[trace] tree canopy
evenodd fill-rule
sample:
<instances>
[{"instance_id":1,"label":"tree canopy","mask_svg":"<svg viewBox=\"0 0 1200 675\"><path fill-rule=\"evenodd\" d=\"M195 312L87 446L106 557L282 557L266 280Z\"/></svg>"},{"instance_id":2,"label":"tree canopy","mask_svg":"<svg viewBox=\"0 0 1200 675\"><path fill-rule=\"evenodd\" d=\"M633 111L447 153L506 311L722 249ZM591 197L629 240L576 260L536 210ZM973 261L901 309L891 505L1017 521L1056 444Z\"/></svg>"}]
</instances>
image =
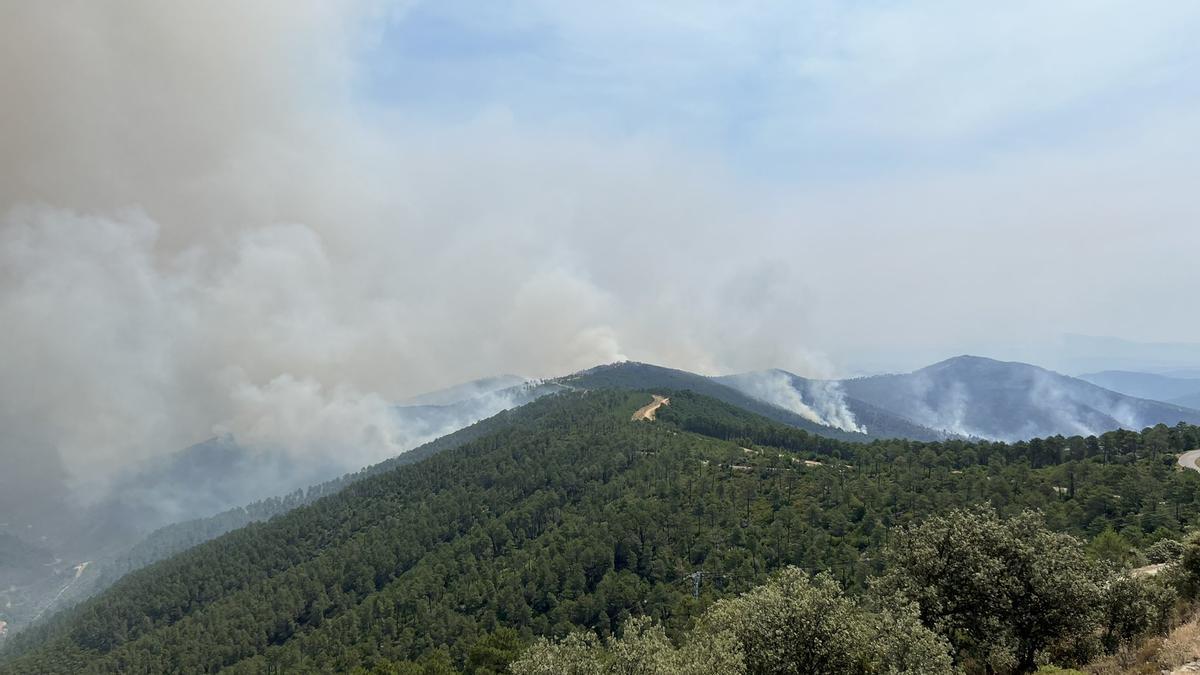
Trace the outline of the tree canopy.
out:
<instances>
[{"instance_id":1,"label":"tree canopy","mask_svg":"<svg viewBox=\"0 0 1200 675\"><path fill-rule=\"evenodd\" d=\"M577 647L596 650L614 640L669 640L678 659L707 658L686 640L716 613L742 607L735 598L789 584L855 618L857 630L870 632L885 609L903 630L955 628L945 637L955 659L998 658L975 624L952 611L955 594L916 594L889 570L908 559L921 579L939 573L924 544L901 544L900 532L933 537L964 517L953 510L989 503L995 515L983 532L966 538L983 551L967 558L981 570L993 570L996 557L1020 565L1020 575L981 595L988 627L1015 617L1015 606L1036 608L1093 596L1098 582L1078 562L1095 558L1083 544L1109 529L1134 552L1183 535L1197 520L1199 474L1175 470L1173 453L1200 446L1200 429L1184 426L1024 443L880 441L858 444L818 437L691 392L655 391L672 399L653 423L629 421L650 393L609 391L555 395L506 414L505 422L420 461L369 474L292 511L237 530L131 573L100 595L8 640L0 672L245 672L495 672L527 645L586 632ZM1042 623L1016 623L999 630L1014 667L1059 649L1077 632L1071 618L1049 611ZM1006 547L1037 509L1056 558L1043 561L1027 546ZM1079 583L1064 590L1041 584L1051 565L1076 569ZM873 589L879 577L896 580L889 601ZM752 632L731 633L738 645L757 639ZM743 652L743 664L752 669L760 656ZM858 653L855 663L876 663L876 655Z\"/></svg>"}]
</instances>

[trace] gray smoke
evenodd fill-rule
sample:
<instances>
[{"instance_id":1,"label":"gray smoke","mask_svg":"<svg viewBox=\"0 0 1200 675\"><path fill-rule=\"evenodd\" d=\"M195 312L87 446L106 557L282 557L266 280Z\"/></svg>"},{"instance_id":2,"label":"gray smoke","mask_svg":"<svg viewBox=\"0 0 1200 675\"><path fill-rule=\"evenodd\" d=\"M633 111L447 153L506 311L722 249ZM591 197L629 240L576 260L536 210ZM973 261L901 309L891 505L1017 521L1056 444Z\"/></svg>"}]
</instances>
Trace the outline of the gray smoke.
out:
<instances>
[{"instance_id":1,"label":"gray smoke","mask_svg":"<svg viewBox=\"0 0 1200 675\"><path fill-rule=\"evenodd\" d=\"M754 398L795 413L812 422L851 432L867 433L867 429L857 422L845 399L845 393L839 381L824 379L801 379L779 369L731 375L719 380Z\"/></svg>"},{"instance_id":2,"label":"gray smoke","mask_svg":"<svg viewBox=\"0 0 1200 675\"><path fill-rule=\"evenodd\" d=\"M881 325L894 348L991 336L1021 306L1028 335L1069 327L1145 325L1194 287L1187 259L1198 230L1165 231L1195 211L1188 190L1173 192L1174 176L1191 176L1195 153L1178 152L1180 138L1193 138L1191 114L1169 115L1105 148L1104 159L1053 152L1037 158L1035 175L1021 157L1004 155L970 173L857 181L748 181L716 157L642 136L611 136L525 120L501 104L437 124L362 100L361 59L403 3L296 0L101 3L68 0L0 5L0 392L0 494L52 495L63 478L104 482L122 468L227 432L253 447L309 458L345 450L347 461L365 462L420 440L388 416L391 403L451 383L507 371L543 378L627 357L712 374L775 367L810 373L814 349L831 344L844 355L878 345ZM822 72L873 72L871 42L862 40ZM1138 221L1140 256L1158 272L1131 283L1122 239ZM830 390L831 407L802 397L814 416L851 428ZM1094 199L1071 201L1080 194L1128 197L1097 217ZM606 24L584 20L589 47L604 48ZM890 82L851 100L857 110L875 94L916 89ZM1077 300L1111 297L1133 316ZM1138 168L1142 190L1123 190L1130 166ZM1138 288L1153 288L1156 303L1132 296ZM1083 274L1063 260L1088 260Z\"/></svg>"},{"instance_id":3,"label":"gray smoke","mask_svg":"<svg viewBox=\"0 0 1200 675\"><path fill-rule=\"evenodd\" d=\"M756 350L768 328L746 325L734 335L724 321L697 321L684 304L716 318L730 301L750 297L746 315L786 314L804 318L786 272L762 273L753 258L716 275L684 264L739 209L713 173L683 168L637 145L609 147L527 136L504 120L481 119L452 130L428 129L396 117L371 117L351 103L356 43L371 36L381 11L376 5L279 1L256 3L14 3L0 11L0 87L7 93L0 133L0 348L0 425L27 441L0 449L8 466L52 451L68 475L102 485L117 469L226 432L251 449L286 450L298 458L342 456L348 470L411 447L443 428L413 432L398 425L391 402L450 383L505 371L548 377L626 357L627 342L645 359L709 369L722 368L732 352L786 358L787 350Z\"/></svg>"},{"instance_id":4,"label":"gray smoke","mask_svg":"<svg viewBox=\"0 0 1200 675\"><path fill-rule=\"evenodd\" d=\"M990 438L988 434L975 428L968 423L967 419L971 404L971 399L967 387L963 382L935 383L928 374L918 371L911 378L912 393L910 397L911 410L908 416L911 421L929 428L967 437Z\"/></svg>"}]
</instances>

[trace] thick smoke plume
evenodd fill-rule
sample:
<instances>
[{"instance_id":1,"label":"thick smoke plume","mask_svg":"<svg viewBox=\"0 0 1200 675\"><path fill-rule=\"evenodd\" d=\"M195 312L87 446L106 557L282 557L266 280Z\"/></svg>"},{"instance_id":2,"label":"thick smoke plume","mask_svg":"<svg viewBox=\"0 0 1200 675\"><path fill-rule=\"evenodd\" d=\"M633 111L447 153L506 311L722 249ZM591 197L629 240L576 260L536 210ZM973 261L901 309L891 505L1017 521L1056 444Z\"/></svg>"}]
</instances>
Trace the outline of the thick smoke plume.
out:
<instances>
[{"instance_id":1,"label":"thick smoke plume","mask_svg":"<svg viewBox=\"0 0 1200 675\"><path fill-rule=\"evenodd\" d=\"M0 509L9 515L62 496L63 485L103 484L120 469L228 431L267 452L278 447L306 459L340 443L360 450L336 455L359 464L407 445L414 436L385 420L389 403L438 387L496 373L549 377L625 357L713 374L780 367L813 377L813 348L894 353L944 344L1157 326L1196 289L1189 255L1198 245L1190 183L1197 155L1178 140L1197 137L1190 101L1115 130L1102 127L1092 153L1070 145L1042 147L1031 155L979 151L979 158L892 176L881 161L869 176L788 169L811 148L788 146L745 172L712 147L668 144L669 135L610 133L547 111L531 117L503 100L433 117L378 101L419 98L426 83L389 79L399 96L371 97L362 66L389 21L408 10L402 2L69 0L0 4L0 441ZM848 44L787 44L727 30L729 21L661 26L666 37L685 30L695 58L770 45L760 60L780 65L778 94L809 91L795 78L818 77L817 91L829 90L816 136L877 140L885 157L909 141L890 130L919 118L962 136L918 138L933 160L982 125L943 124L942 100L974 100L981 87L961 73L944 73L946 48L935 39L887 44L855 15L829 34ZM584 49L577 63L620 62L615 82L646 70L626 59L626 21L652 21L660 14L609 9L551 27ZM982 43L980 58L1020 92L1029 74L1051 78L1038 92L1062 90L1042 62L1013 61L1011 45ZM792 137L783 119L806 125L805 102L782 98L778 108L744 126L759 149ZM909 92L923 96L899 118L870 114ZM1148 38L1102 54L1143 54ZM1180 315L1170 329L1193 334L1197 319ZM978 35L931 23L931 36ZM841 419L805 397L802 402L822 419ZM1128 265L1132 244L1153 275ZM645 53L649 62L678 64L674 54ZM554 23L558 4L530 10ZM850 157L876 157L875 148L854 146ZM641 33L650 52L661 42L653 30ZM656 90L644 110L662 110ZM969 11L945 19L972 22Z\"/></svg>"},{"instance_id":2,"label":"thick smoke plume","mask_svg":"<svg viewBox=\"0 0 1200 675\"><path fill-rule=\"evenodd\" d=\"M815 423L851 432L867 433L867 429L856 421L855 416L847 404L844 390L837 380L810 380L797 378L786 372L773 370L739 374L723 378L724 382L754 398L795 413Z\"/></svg>"},{"instance_id":3,"label":"thick smoke plume","mask_svg":"<svg viewBox=\"0 0 1200 675\"><path fill-rule=\"evenodd\" d=\"M281 1L257 2L8 3L0 16L0 302L0 413L3 510L10 515L64 481L94 498L120 469L226 432L251 449L286 450L297 459L338 457L347 471L392 455L442 430L397 427L391 402L457 381L503 372L546 377L623 358L632 344L641 358L710 370L736 364L727 355L753 352L766 330L744 324L735 333L724 320L695 324L696 315L751 296L748 313L769 309L800 317L786 273L761 274L755 259L715 273L681 264L710 251L696 246L738 212L719 175L660 159L666 155L634 144L592 145L525 134L502 117L470 120L452 129L433 129L357 103L355 58L395 6Z\"/></svg>"}]
</instances>

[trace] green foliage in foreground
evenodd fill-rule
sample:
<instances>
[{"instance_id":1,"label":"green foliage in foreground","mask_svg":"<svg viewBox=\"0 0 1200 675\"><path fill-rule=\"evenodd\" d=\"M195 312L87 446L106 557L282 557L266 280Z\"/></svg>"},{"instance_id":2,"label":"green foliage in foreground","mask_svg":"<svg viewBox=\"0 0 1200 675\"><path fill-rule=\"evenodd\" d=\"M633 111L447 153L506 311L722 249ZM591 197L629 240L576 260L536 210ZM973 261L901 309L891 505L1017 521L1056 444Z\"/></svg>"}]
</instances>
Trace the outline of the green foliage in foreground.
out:
<instances>
[{"instance_id":1,"label":"green foliage in foreground","mask_svg":"<svg viewBox=\"0 0 1200 675\"><path fill-rule=\"evenodd\" d=\"M690 658L687 637L730 598L766 583L774 572L791 566L828 574L857 598L872 576L889 575L885 554L900 528L958 508L990 502L1000 519L1038 508L1050 530L1090 539L1110 528L1125 548L1140 549L1162 539L1177 539L1197 521L1199 475L1175 470L1173 453L1200 445L1200 429L1155 427L1142 433L1116 432L1097 438L1052 438L1021 444L889 441L858 445L819 438L697 395L675 391L655 423L631 423L629 416L648 396L623 392L555 395L519 409L497 430L420 462L368 477L285 515L238 530L124 577L104 593L10 640L0 672L246 673L395 672L501 672L523 645L586 630L607 641L615 634L671 639L680 659ZM977 658L1021 665L1022 628L1001 630L1005 645L1017 645L1009 662L968 632L945 635L961 664ZM928 629L952 620L920 595L891 606L899 618L913 604ZM1068 653L1072 628L1033 652ZM1021 599L1009 591L989 616L1012 617L1002 603ZM695 598L690 574L708 572ZM1058 593L1059 598L1091 597L1086 593ZM874 656L858 654L854 662L873 663Z\"/></svg>"},{"instance_id":2,"label":"green foliage in foreground","mask_svg":"<svg viewBox=\"0 0 1200 675\"><path fill-rule=\"evenodd\" d=\"M678 673L704 675L715 673L775 673L782 675L825 673L887 673L938 674L952 671L947 642L920 624L915 608L904 605L872 611L850 600L827 574L810 577L801 570L789 566L765 584L737 598L721 600L701 617L698 627L686 634L678 648L647 617L629 621L622 636L603 643L591 632L574 633L561 642L539 641L510 668L516 675L550 675L558 673Z\"/></svg>"},{"instance_id":3,"label":"green foliage in foreground","mask_svg":"<svg viewBox=\"0 0 1200 675\"><path fill-rule=\"evenodd\" d=\"M767 583L738 597L716 602L674 646L650 620L634 619L621 637L604 642L591 633L575 633L560 642L540 640L510 667L514 674L723 672L763 675L907 673L930 675L955 672L1022 673L1033 672L1041 661L1078 664L1151 634L1164 632L1177 599L1175 586L1161 578L1128 576L1088 557L1080 540L1046 530L1033 511L1005 520L988 508L969 508L934 517L902 534L888 552L889 570L858 600L847 596L827 574L811 577L794 567L785 568Z\"/></svg>"},{"instance_id":4,"label":"green foliage in foreground","mask_svg":"<svg viewBox=\"0 0 1200 675\"><path fill-rule=\"evenodd\" d=\"M1084 662L1103 651L1112 652L1124 644L1165 627L1177 598L1175 589L1158 579L1115 573L1109 564L1089 557L1083 544L1072 536L1046 530L1037 514L1029 511L1009 519L1000 519L992 509L975 507L935 517L904 533L890 552L888 569L875 587L917 603L923 623L951 641L957 661L969 669L993 672L1029 672L1036 669L1040 656L1062 663Z\"/></svg>"},{"instance_id":5,"label":"green foliage in foreground","mask_svg":"<svg viewBox=\"0 0 1200 675\"><path fill-rule=\"evenodd\" d=\"M510 667L510 672L520 675L593 675L635 673L676 673L680 675L710 675L714 673L745 673L743 655L730 634L724 633L712 636L697 633L689 636L677 647L668 637L664 630L646 616L627 621L622 636L602 642L595 633L583 631L573 633L561 641L553 643L543 639L536 643Z\"/></svg>"},{"instance_id":6,"label":"green foliage in foreground","mask_svg":"<svg viewBox=\"0 0 1200 675\"><path fill-rule=\"evenodd\" d=\"M960 510L929 520L902 537L892 551L888 573L881 585L918 602L925 622L950 639L959 653L1001 672L1014 669L1024 672L1034 669L1037 655L1053 644L1086 640L1098 624L1098 614L1105 578L1100 567L1089 559L1074 537L1045 530L1036 514L1029 512L1001 521L990 508Z\"/></svg>"}]
</instances>

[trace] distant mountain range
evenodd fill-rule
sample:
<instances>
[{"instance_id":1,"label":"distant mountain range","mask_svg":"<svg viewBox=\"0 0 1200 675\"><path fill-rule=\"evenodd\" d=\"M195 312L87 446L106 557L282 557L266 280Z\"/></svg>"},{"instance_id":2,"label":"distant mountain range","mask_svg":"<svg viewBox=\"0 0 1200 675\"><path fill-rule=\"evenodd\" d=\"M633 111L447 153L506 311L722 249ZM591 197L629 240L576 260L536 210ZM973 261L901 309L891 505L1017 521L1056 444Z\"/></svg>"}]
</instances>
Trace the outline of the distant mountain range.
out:
<instances>
[{"instance_id":1,"label":"distant mountain range","mask_svg":"<svg viewBox=\"0 0 1200 675\"><path fill-rule=\"evenodd\" d=\"M1080 375L1079 378L1108 389L1132 396L1162 401L1186 407L1200 408L1200 372L1184 371L1162 374L1127 371L1103 371Z\"/></svg>"},{"instance_id":2,"label":"distant mountain range","mask_svg":"<svg viewBox=\"0 0 1200 675\"><path fill-rule=\"evenodd\" d=\"M1023 363L1004 362L973 356L960 356L906 374L877 376L847 380L840 383L848 395L869 402L915 423L961 435L1008 441L1055 435L1092 435L1119 428L1138 430L1158 424L1200 423L1200 411L1177 405L1125 395L1082 380Z\"/></svg>"},{"instance_id":3,"label":"distant mountain range","mask_svg":"<svg viewBox=\"0 0 1200 675\"><path fill-rule=\"evenodd\" d=\"M1137 430L1158 424L1200 423L1200 410L1172 403L1131 396L1032 365L963 355L906 374L893 374L843 380L812 380L781 370L758 371L712 378L682 371L631 362L600 366L557 381L582 388L689 389L816 434L847 440L896 437L931 441L952 436L1009 441L1057 435L1093 435L1120 428Z\"/></svg>"},{"instance_id":4,"label":"distant mountain range","mask_svg":"<svg viewBox=\"0 0 1200 675\"><path fill-rule=\"evenodd\" d=\"M1027 352L1028 357L1019 357L1037 363L1048 363L1063 371L1076 373L1114 370L1169 374L1191 370L1193 378L1200 376L1200 343L1189 343L1141 342L1109 336L1094 336L1075 334L1067 334L1060 337L1054 344Z\"/></svg>"}]
</instances>

